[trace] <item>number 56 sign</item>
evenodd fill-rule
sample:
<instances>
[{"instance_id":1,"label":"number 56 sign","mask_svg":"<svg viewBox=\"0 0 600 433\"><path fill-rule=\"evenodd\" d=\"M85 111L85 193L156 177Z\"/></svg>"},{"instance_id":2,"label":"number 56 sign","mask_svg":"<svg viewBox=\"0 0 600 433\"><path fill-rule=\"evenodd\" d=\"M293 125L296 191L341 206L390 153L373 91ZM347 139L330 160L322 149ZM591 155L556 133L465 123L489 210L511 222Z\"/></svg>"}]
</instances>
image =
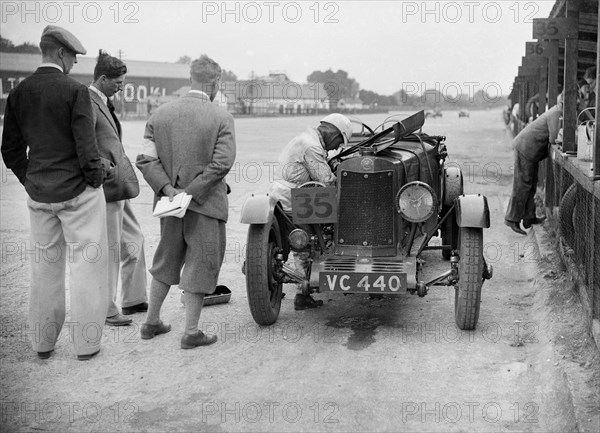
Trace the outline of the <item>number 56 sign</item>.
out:
<instances>
[{"instance_id":1,"label":"number 56 sign","mask_svg":"<svg viewBox=\"0 0 600 433\"><path fill-rule=\"evenodd\" d=\"M335 187L313 187L309 188L302 188L292 189L292 216L294 224L310 224L333 223L337 222L337 200Z\"/></svg>"}]
</instances>

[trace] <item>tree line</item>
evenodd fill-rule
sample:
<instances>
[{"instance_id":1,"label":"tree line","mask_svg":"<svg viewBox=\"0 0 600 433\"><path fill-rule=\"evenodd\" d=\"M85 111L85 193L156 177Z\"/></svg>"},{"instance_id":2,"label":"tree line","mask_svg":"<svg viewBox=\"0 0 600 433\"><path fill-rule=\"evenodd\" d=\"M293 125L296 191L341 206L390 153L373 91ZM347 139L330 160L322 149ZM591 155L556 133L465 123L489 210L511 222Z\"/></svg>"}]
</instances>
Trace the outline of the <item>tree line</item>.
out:
<instances>
[{"instance_id":1,"label":"tree line","mask_svg":"<svg viewBox=\"0 0 600 433\"><path fill-rule=\"evenodd\" d=\"M358 99L372 108L378 107L426 108L492 108L496 106L504 106L508 103L506 96L491 96L480 90L473 95L445 95L436 90L427 90L421 95L408 94L402 89L391 95L383 95L367 89L360 89L360 85L354 78L350 77L347 71L339 69L335 72L331 69L324 71L314 71L306 77L307 82L322 83L330 100L336 100L344 99L349 100ZM4 38L0 36L0 52L41 54L41 51L37 45L27 42L15 46L11 40ZM224 69L222 76L222 81L237 81L238 77L233 71ZM192 60L190 56L183 55L174 63L190 64Z\"/></svg>"}]
</instances>

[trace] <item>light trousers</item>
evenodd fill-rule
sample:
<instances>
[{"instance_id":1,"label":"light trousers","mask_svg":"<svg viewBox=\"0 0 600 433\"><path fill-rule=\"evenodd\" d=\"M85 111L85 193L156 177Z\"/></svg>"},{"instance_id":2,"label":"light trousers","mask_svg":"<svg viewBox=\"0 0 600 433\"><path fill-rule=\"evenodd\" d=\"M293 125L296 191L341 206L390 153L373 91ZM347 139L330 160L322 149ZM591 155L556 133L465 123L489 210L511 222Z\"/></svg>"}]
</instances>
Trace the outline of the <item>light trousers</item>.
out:
<instances>
[{"instance_id":1,"label":"light trousers","mask_svg":"<svg viewBox=\"0 0 600 433\"><path fill-rule=\"evenodd\" d=\"M57 203L43 203L28 199L30 218L32 250L35 254L31 261L31 283L29 295L29 323L33 349L39 353L53 350L65 323L66 275L65 271L67 263L69 268L70 318L66 325L70 338L73 342L76 355L86 355L99 351L107 309L108 246L106 224L106 207L103 190L88 186L81 194L70 200Z\"/></svg>"},{"instance_id":2,"label":"light trousers","mask_svg":"<svg viewBox=\"0 0 600 433\"><path fill-rule=\"evenodd\" d=\"M147 295L146 291L147 281L146 266L144 250L144 235L136 218L129 200L119 201L106 203L107 228L109 252L108 277L108 306L107 317L113 316L119 313L117 305L117 298L119 277L121 273L121 280L120 301L121 307L128 307L147 302Z\"/></svg>"}]
</instances>

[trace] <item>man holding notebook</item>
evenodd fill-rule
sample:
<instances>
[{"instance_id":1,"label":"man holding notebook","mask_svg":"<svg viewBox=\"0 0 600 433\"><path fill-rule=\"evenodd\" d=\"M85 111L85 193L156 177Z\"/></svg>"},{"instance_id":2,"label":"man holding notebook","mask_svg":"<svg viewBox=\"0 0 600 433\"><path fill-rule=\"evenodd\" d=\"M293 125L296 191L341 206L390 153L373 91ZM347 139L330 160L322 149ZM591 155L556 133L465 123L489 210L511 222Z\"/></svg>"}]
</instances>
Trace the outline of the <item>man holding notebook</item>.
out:
<instances>
[{"instance_id":1,"label":"man holding notebook","mask_svg":"<svg viewBox=\"0 0 600 433\"><path fill-rule=\"evenodd\" d=\"M235 139L233 116L212 103L217 92L221 73L220 66L204 54L190 65L191 89L189 93L175 101L161 106L152 114L146 125L144 148L137 158L136 164L155 193L155 204L164 195L171 199L183 191L193 197L183 217L171 216L160 218L161 238L155 254L150 272L154 278L151 284L147 319L141 328L141 339L150 339L157 335L171 331L171 327L160 320L160 309L171 285L179 285L185 294L186 328L181 341L181 348L187 349L214 343L218 337L206 335L197 328L205 295L214 293L226 246L225 225L228 215L227 187L225 177L233 165L235 158Z\"/></svg>"}]
</instances>

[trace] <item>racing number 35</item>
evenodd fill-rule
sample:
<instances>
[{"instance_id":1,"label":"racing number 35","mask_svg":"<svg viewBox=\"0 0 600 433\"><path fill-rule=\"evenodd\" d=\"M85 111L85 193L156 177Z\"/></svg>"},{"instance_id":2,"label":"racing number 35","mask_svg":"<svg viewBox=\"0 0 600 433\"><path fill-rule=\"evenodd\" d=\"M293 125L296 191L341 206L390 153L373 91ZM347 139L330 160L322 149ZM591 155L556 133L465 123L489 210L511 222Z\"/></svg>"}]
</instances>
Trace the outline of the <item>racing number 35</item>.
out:
<instances>
[{"instance_id":1,"label":"racing number 35","mask_svg":"<svg viewBox=\"0 0 600 433\"><path fill-rule=\"evenodd\" d=\"M335 223L337 219L336 187L316 187L314 188L304 188L292 189L292 217L295 224L306 224Z\"/></svg>"}]
</instances>

